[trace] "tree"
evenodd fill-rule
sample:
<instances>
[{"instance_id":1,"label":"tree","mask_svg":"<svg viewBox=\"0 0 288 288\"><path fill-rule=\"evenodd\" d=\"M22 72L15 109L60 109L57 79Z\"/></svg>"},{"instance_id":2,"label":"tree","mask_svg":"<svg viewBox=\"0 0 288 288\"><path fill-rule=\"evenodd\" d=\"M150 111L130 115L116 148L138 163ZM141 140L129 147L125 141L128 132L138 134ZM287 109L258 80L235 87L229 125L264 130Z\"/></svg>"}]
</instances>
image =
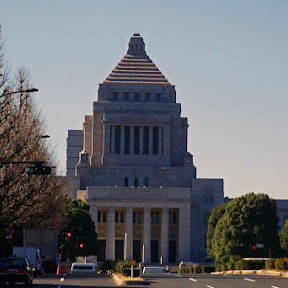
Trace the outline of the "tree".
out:
<instances>
[{"instance_id":1,"label":"tree","mask_svg":"<svg viewBox=\"0 0 288 288\"><path fill-rule=\"evenodd\" d=\"M61 256L67 259L68 258L74 261L76 256L83 256L96 255L97 241L97 234L95 231L95 225L93 221L89 212L90 206L85 202L81 200L72 200L67 196L65 197L64 216L62 229L60 232L61 236L60 243L62 247ZM68 232L72 234L68 237ZM79 247L81 243L84 247Z\"/></svg>"},{"instance_id":2,"label":"tree","mask_svg":"<svg viewBox=\"0 0 288 288\"><path fill-rule=\"evenodd\" d=\"M276 256L279 252L278 224L279 220L277 215L276 204L274 200L270 199L268 195L250 193L241 197L233 199L232 201L228 202L223 213L223 207L218 209L218 214L220 217L215 226L215 222L209 219L208 226L209 224L207 238L209 244L209 255L215 258L216 265L226 268L234 263L244 257L268 257L272 255ZM257 244L264 244L264 248L260 248L255 251L251 247Z\"/></svg>"},{"instance_id":3,"label":"tree","mask_svg":"<svg viewBox=\"0 0 288 288\"><path fill-rule=\"evenodd\" d=\"M285 222L284 226L281 232L279 233L280 243L281 248L287 252L288 250L288 219L286 219Z\"/></svg>"},{"instance_id":4,"label":"tree","mask_svg":"<svg viewBox=\"0 0 288 288\"><path fill-rule=\"evenodd\" d=\"M55 168L51 175L36 175L30 176L24 171L28 164L19 164L19 162L32 161L44 161L50 166L54 166L56 161L52 150L49 150L41 137L45 134L45 123L37 109L32 97L31 93L24 92L31 87L29 72L23 68L19 69L13 79L10 76L9 66L5 61L3 50L4 42L1 30L0 31L0 148L1 152L0 159L0 239L6 239L5 231L7 227L12 227L15 231L17 236L21 237L21 231L27 227L43 227L58 228L61 226L62 212L62 199L60 191L63 184L61 179L57 177ZM9 164L8 161L13 162L18 162L18 164ZM20 93L11 93L14 91L23 91Z\"/></svg>"}]
</instances>

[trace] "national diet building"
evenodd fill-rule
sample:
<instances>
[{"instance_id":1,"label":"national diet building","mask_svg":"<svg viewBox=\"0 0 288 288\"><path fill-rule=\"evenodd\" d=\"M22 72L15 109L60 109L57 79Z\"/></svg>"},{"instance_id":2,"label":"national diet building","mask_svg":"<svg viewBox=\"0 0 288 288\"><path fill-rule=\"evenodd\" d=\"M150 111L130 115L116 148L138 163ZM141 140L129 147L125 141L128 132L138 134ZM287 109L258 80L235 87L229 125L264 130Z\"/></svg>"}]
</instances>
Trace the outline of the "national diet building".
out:
<instances>
[{"instance_id":1,"label":"national diet building","mask_svg":"<svg viewBox=\"0 0 288 288\"><path fill-rule=\"evenodd\" d=\"M69 130L67 141L67 178L69 185L69 195L74 199L82 199L90 205L90 211L98 236L98 261L117 259L133 259L139 262L168 264L183 261L204 262L206 255L206 234L208 218L213 208L224 202L223 179L197 178L196 168L193 163L193 157L187 150L187 137L188 123L187 118L181 116L181 104L177 103L175 86L170 83L147 55L144 41L140 34L135 33L129 41L127 53L103 83L99 85L97 101L93 102L92 114L85 116L82 130Z\"/></svg>"}]
</instances>

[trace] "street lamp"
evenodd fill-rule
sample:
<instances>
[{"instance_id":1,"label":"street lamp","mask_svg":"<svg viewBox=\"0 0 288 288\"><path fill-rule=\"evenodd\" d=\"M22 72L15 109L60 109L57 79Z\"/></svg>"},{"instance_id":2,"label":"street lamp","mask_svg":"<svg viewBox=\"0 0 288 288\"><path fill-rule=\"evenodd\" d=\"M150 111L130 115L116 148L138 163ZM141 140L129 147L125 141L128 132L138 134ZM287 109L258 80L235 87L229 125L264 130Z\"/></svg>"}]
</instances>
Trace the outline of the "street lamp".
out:
<instances>
[{"instance_id":1,"label":"street lamp","mask_svg":"<svg viewBox=\"0 0 288 288\"><path fill-rule=\"evenodd\" d=\"M9 92L11 91L2 94L0 97L0 98L3 97L8 96L13 94L22 93L31 93L40 91L36 88L30 88L23 90L13 91Z\"/></svg>"}]
</instances>

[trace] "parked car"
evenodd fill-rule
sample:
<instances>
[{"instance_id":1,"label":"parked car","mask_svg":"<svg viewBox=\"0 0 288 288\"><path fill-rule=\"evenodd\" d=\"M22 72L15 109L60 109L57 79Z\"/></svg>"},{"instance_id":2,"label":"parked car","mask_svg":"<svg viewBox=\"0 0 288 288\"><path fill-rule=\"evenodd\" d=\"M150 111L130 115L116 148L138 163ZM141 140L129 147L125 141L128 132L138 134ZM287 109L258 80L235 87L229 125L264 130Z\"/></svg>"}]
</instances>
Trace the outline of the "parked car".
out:
<instances>
[{"instance_id":1,"label":"parked car","mask_svg":"<svg viewBox=\"0 0 288 288\"><path fill-rule=\"evenodd\" d=\"M88 274L90 273L94 274L96 273L96 269L98 266L97 264L93 263L73 263L71 267L71 273L74 274Z\"/></svg>"},{"instance_id":2,"label":"parked car","mask_svg":"<svg viewBox=\"0 0 288 288\"><path fill-rule=\"evenodd\" d=\"M2 258L0 261L0 284L4 284L8 282L10 284L14 284L19 282L24 283L28 286L32 285L33 277L33 271L32 267L27 259L23 257L8 257L6 258Z\"/></svg>"}]
</instances>

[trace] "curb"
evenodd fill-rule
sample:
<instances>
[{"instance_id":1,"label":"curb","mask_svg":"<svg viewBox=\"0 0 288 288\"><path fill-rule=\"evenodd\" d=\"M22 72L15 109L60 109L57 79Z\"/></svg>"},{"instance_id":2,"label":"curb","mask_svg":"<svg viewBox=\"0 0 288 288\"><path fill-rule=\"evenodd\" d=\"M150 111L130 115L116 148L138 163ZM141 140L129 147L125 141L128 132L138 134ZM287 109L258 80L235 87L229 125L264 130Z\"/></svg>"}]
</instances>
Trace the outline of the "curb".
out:
<instances>
[{"instance_id":1,"label":"curb","mask_svg":"<svg viewBox=\"0 0 288 288\"><path fill-rule=\"evenodd\" d=\"M124 279L121 277L116 273L111 273L111 276L113 280L116 284L116 285L120 286L127 285L148 285L149 283L143 279L141 278L142 280L137 281L130 279Z\"/></svg>"},{"instance_id":2,"label":"curb","mask_svg":"<svg viewBox=\"0 0 288 288\"><path fill-rule=\"evenodd\" d=\"M288 278L288 272L283 272L271 270L231 270L227 271L215 272L209 273L213 275L226 274L236 274L234 275L241 274L253 274L260 275L273 276L284 277Z\"/></svg>"}]
</instances>

